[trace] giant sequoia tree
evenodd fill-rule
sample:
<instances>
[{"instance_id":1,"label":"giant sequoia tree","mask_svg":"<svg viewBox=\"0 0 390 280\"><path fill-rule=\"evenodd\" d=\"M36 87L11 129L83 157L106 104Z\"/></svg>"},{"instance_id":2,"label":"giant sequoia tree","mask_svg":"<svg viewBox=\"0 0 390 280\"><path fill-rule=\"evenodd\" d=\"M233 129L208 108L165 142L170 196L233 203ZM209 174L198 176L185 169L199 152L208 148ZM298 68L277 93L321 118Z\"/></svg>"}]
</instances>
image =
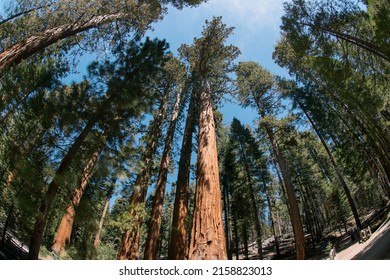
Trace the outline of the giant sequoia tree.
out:
<instances>
[{"instance_id":1,"label":"giant sequoia tree","mask_svg":"<svg viewBox=\"0 0 390 280\"><path fill-rule=\"evenodd\" d=\"M212 89L217 92L221 90L221 86L225 85L228 80L227 74L231 71L231 63L237 56L239 52L237 48L233 46L225 46L225 42L232 31L232 28L228 28L222 23L221 18L215 18L208 23L207 21L201 38L196 38L192 46L183 46L182 48L190 65L195 88L198 92L199 112L198 152L196 178L196 194L188 258L191 259L227 259L226 248L222 217L221 192L220 188L218 164L212 97Z\"/></svg>"},{"instance_id":2,"label":"giant sequoia tree","mask_svg":"<svg viewBox=\"0 0 390 280\"><path fill-rule=\"evenodd\" d=\"M196 6L208 0L80 0L8 0L0 13L0 214L1 250L8 253L9 235L30 247L28 259L36 259L50 249L54 258L89 259L228 259L258 259L272 257L267 246L275 246L277 258L291 257L295 250L297 259L311 258L322 243L339 231L342 239L354 227L366 227L372 219L360 219L360 215L386 205L390 197L390 163L389 16L388 0L353 1L345 0L293 0L284 4L280 39L273 54L274 61L289 71L291 81L276 77L256 62L235 62L240 52L237 47L227 43L233 31L217 17L207 21L199 38L178 48L179 59L168 53L166 41L141 39L152 24L162 19L169 7L182 8ZM231 109L232 123L227 127L219 110L229 92L238 99L241 107L254 109L258 117L256 126L242 124ZM69 73L80 68L76 59L89 52L102 55L88 67L87 74L76 82L69 83ZM173 183L168 173L177 174L177 181ZM112 208L108 205L113 196L118 197ZM175 147L175 140L182 136L182 141ZM166 195L170 181L173 186Z\"/></svg>"},{"instance_id":3,"label":"giant sequoia tree","mask_svg":"<svg viewBox=\"0 0 390 280\"><path fill-rule=\"evenodd\" d=\"M71 165L74 158L79 151L87 137L96 125L108 116L110 107L115 113L115 109L119 109L117 112L121 113L120 109L125 98L129 98L129 102L132 100L137 103L136 94L144 97L151 93L147 91L148 84L151 80L151 78L158 70L162 60L165 48L165 42L148 40L141 46L134 44L130 45L125 52L127 57L122 56L120 62L114 65L107 62L98 70L102 71L116 71L115 75L110 75L110 79L108 85L107 97L102 100L75 139L62 159L53 178L50 183L45 196L42 200L35 223L30 242L29 258L34 259L38 258L39 251L45 227L55 198L58 191L61 186L60 183ZM133 115L140 114L136 110ZM136 109L142 109L141 106ZM147 107L147 103L143 105ZM121 80L125 82L120 83ZM148 73L148 75L143 74Z\"/></svg>"},{"instance_id":4,"label":"giant sequoia tree","mask_svg":"<svg viewBox=\"0 0 390 280\"><path fill-rule=\"evenodd\" d=\"M173 89L175 93L176 99L173 106L171 114L171 119L165 140L165 144L160 164L158 177L156 185L152 208L148 234L146 241L145 253L144 254L144 259L156 259L157 257L161 223L162 223L163 213L162 215L165 192L165 188L167 183L167 177L171 159L171 154L176 126L179 117L182 94L182 91L185 73L182 65L176 60L172 58L168 70L174 78L173 83L177 85Z\"/></svg>"}]
</instances>

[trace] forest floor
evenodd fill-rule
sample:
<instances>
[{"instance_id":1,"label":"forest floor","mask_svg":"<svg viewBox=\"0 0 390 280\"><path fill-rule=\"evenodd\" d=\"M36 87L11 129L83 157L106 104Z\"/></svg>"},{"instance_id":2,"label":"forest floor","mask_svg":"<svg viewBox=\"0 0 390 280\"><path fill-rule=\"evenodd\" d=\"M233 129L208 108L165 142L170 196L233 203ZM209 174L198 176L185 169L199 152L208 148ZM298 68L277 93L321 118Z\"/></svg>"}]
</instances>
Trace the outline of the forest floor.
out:
<instances>
[{"instance_id":1,"label":"forest floor","mask_svg":"<svg viewBox=\"0 0 390 280\"><path fill-rule=\"evenodd\" d=\"M312 260L324 260L329 259L327 248L328 244L334 244L336 248L336 260L390 260L390 204L385 208L370 212L362 217L363 228L370 226L372 233L371 237L367 241L360 243L357 238L353 241L350 235L345 230L337 229L329 231L322 239L316 242L307 241L307 259ZM289 237L281 238L280 243L280 256L276 257L274 242L273 238L268 239L263 242L263 252L264 258L269 260L276 259L284 260L295 259L295 252L293 239L290 235ZM27 256L28 249L14 237L7 239L12 241L11 246L7 246L8 251L0 251L0 259L23 259ZM257 247L255 243L249 244L249 255L248 259L257 259ZM46 260L53 259L50 255L46 256L40 256L40 259ZM348 225L349 230L353 228L353 220L349 220ZM238 259L245 259L242 250Z\"/></svg>"},{"instance_id":2,"label":"forest floor","mask_svg":"<svg viewBox=\"0 0 390 280\"><path fill-rule=\"evenodd\" d=\"M337 253L335 259L338 260L351 260L349 259L358 260L390 260L390 214L387 219L371 236L366 242L362 243L356 242L346 249L341 251Z\"/></svg>"},{"instance_id":3,"label":"forest floor","mask_svg":"<svg viewBox=\"0 0 390 280\"><path fill-rule=\"evenodd\" d=\"M390 204L386 207L369 213L361 217L363 228L370 226L372 233L371 237L366 241L360 243L358 237L353 241L348 232L349 230L353 230L354 223L352 219L348 222L348 231L337 229L329 231L321 240L314 242L307 240L307 259L312 260L328 260L329 256L327 248L328 244L334 244L336 251L336 260L348 260L352 259L369 260L385 260L390 259ZM293 237L281 238L280 243L280 249L281 253L278 258L275 252L275 247L273 238L263 241L263 249L264 259L278 259L282 260L295 259L295 253ZM249 248L249 259L257 259L257 246L253 243ZM240 259L245 259L244 255L240 251Z\"/></svg>"}]
</instances>

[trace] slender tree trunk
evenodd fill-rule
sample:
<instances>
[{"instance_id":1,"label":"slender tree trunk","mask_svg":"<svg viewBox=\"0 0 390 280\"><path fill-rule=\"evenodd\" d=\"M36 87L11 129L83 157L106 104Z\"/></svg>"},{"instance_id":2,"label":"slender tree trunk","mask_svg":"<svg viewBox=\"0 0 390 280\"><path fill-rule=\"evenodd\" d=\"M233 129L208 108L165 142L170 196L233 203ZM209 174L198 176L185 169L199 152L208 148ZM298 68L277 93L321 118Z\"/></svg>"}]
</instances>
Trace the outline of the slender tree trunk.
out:
<instances>
[{"instance_id":1,"label":"slender tree trunk","mask_svg":"<svg viewBox=\"0 0 390 280\"><path fill-rule=\"evenodd\" d=\"M17 13L1 21L0 20L0 25L2 25L19 17L27 15L35 11L37 11L44 8L50 7L53 4L49 4L47 5L41 6L30 9L19 13Z\"/></svg>"},{"instance_id":2,"label":"slender tree trunk","mask_svg":"<svg viewBox=\"0 0 390 280\"><path fill-rule=\"evenodd\" d=\"M361 222L353 199L348 187L345 181L331 152L313 120L304 108L302 103L296 98L295 100L299 105L316 133L322 144L329 158L339 180L342 186L344 192L346 196L354 217L355 222L358 229L362 228Z\"/></svg>"},{"instance_id":3,"label":"slender tree trunk","mask_svg":"<svg viewBox=\"0 0 390 280\"><path fill-rule=\"evenodd\" d=\"M69 24L67 24L49 29L37 35L33 35L26 39L18 43L17 43L0 53L0 71L8 67L17 65L23 60L28 58L49 46L59 41L73 36L106 23L111 22L124 17L124 13L117 13L119 14L114 14L95 16L87 20L82 21Z\"/></svg>"},{"instance_id":4,"label":"slender tree trunk","mask_svg":"<svg viewBox=\"0 0 390 280\"><path fill-rule=\"evenodd\" d=\"M318 31L322 31L334 36L347 42L355 45L362 48L383 59L389 62L390 62L390 59L388 55L381 49L376 45L370 42L366 41L354 36L334 30L316 25L312 24L306 24L304 23L302 24L310 27Z\"/></svg>"},{"instance_id":5,"label":"slender tree trunk","mask_svg":"<svg viewBox=\"0 0 390 280\"><path fill-rule=\"evenodd\" d=\"M273 233L275 242L275 246L276 256L278 259L280 256L280 246L279 242L278 233L277 234L274 218L272 209L273 205L272 207L270 196L268 191L266 191L266 197L269 210L270 219ZM263 181L263 183L265 187L265 183Z\"/></svg>"},{"instance_id":6,"label":"slender tree trunk","mask_svg":"<svg viewBox=\"0 0 390 280\"><path fill-rule=\"evenodd\" d=\"M163 121L165 117L167 108L167 90L166 95L162 102L157 115L152 123L150 133L146 145L146 150L143 158L144 166L141 172L137 177L131 198L129 212L133 220L133 226L123 234L121 243L117 257L118 260L133 260L138 259L139 253L140 232L143 219L139 208L145 201L151 175L151 170L153 163L153 159L156 152L162 128Z\"/></svg>"},{"instance_id":7,"label":"slender tree trunk","mask_svg":"<svg viewBox=\"0 0 390 280\"><path fill-rule=\"evenodd\" d=\"M227 255L229 260L232 260L231 239L229 221L229 217L230 213L229 206L230 205L229 198L229 190L227 182L226 181L224 185L223 183L223 201L224 213L225 231L226 241Z\"/></svg>"},{"instance_id":8,"label":"slender tree trunk","mask_svg":"<svg viewBox=\"0 0 390 280\"><path fill-rule=\"evenodd\" d=\"M253 218L255 226L257 237L256 239L258 254L259 259L263 259L262 240L262 239L261 225L258 210L259 212L259 207L258 207L253 186L252 177L248 164L248 161L245 152L243 145L242 147L241 137L240 140L240 149L244 159L244 167L246 175L250 193L250 200L252 211Z\"/></svg>"},{"instance_id":9,"label":"slender tree trunk","mask_svg":"<svg viewBox=\"0 0 390 280\"><path fill-rule=\"evenodd\" d=\"M216 142L213 108L211 102L211 94L209 85L204 82L202 91L200 95L199 130L198 143L199 141L198 153L196 191L195 204L191 234L191 239L189 249L189 259L212 260L222 260L227 259L226 244L223 227L220 183L219 179L218 160Z\"/></svg>"},{"instance_id":10,"label":"slender tree trunk","mask_svg":"<svg viewBox=\"0 0 390 280\"><path fill-rule=\"evenodd\" d=\"M60 182L65 175L69 168L73 159L83 143L86 138L91 131L93 127L100 118L100 114L96 114L93 118L90 119L82 131L78 136L62 160L55 174L41 203L30 240L29 253L29 259L38 259L39 251L46 225L48 220L52 205L57 193L60 186L57 182Z\"/></svg>"},{"instance_id":11,"label":"slender tree trunk","mask_svg":"<svg viewBox=\"0 0 390 280\"><path fill-rule=\"evenodd\" d=\"M76 212L75 209L79 204L87 185L97 161L101 150L99 147L99 150L93 153L82 173L82 176L79 183L78 187L74 190L71 201L68 204L59 226L52 246L52 250L57 254L62 255L65 251L65 246L69 245L71 235L75 216Z\"/></svg>"},{"instance_id":12,"label":"slender tree trunk","mask_svg":"<svg viewBox=\"0 0 390 280\"><path fill-rule=\"evenodd\" d=\"M247 260L249 259L248 241L248 236L246 223L245 220L242 224L242 235L243 239L244 253L244 259Z\"/></svg>"},{"instance_id":13,"label":"slender tree trunk","mask_svg":"<svg viewBox=\"0 0 390 280\"><path fill-rule=\"evenodd\" d=\"M168 254L168 259L183 260L188 258L187 233L187 227L186 222L188 210L189 183L192 147L192 139L195 128L195 107L196 95L194 91L191 96L186 122L182 144L181 153L179 161L178 174L174 206L170 239Z\"/></svg>"},{"instance_id":14,"label":"slender tree trunk","mask_svg":"<svg viewBox=\"0 0 390 280\"><path fill-rule=\"evenodd\" d=\"M302 222L301 218L298 204L294 190L290 173L288 166L285 159L281 153L277 140L275 139L273 131L269 124L265 124L265 128L272 147L274 153L282 174L284 184L286 191L290 213L291 220L295 241L296 256L298 260L302 260L306 258L305 247L305 240ZM263 119L265 116L264 110L260 101L255 97L260 114Z\"/></svg>"},{"instance_id":15,"label":"slender tree trunk","mask_svg":"<svg viewBox=\"0 0 390 280\"><path fill-rule=\"evenodd\" d=\"M236 260L237 260L241 259L238 257L240 256L239 251L239 239L238 230L237 217L235 213L233 216L233 224L234 238L235 250L236 256Z\"/></svg>"},{"instance_id":16,"label":"slender tree trunk","mask_svg":"<svg viewBox=\"0 0 390 280\"><path fill-rule=\"evenodd\" d=\"M4 248L5 244L6 234L10 224L12 220L12 218L14 214L14 205L12 204L9 209L7 215L6 221L5 221L3 229L1 242L0 247L0 248Z\"/></svg>"},{"instance_id":17,"label":"slender tree trunk","mask_svg":"<svg viewBox=\"0 0 390 280\"><path fill-rule=\"evenodd\" d=\"M156 186L155 191L151 214L151 220L149 225L149 229L146 241L146 245L144 255L144 259L152 260L157 259L159 238L160 236L160 229L162 218L162 214L164 201L165 189L166 187L168 170L170 162L170 155L172 148L173 141L178 117L179 113L179 109L181 100L181 91L179 91L177 95L176 101L173 109L171 121L165 142L165 146L163 152L159 170L159 174Z\"/></svg>"},{"instance_id":18,"label":"slender tree trunk","mask_svg":"<svg viewBox=\"0 0 390 280\"><path fill-rule=\"evenodd\" d=\"M279 164L283 179L287 194L288 202L290 210L291 219L294 235L295 240L296 256L299 261L305 259L305 241L302 223L298 204L294 190L289 170L285 160L280 152L279 147L276 141L270 132L269 136L277 158L278 164Z\"/></svg>"},{"instance_id":19,"label":"slender tree trunk","mask_svg":"<svg viewBox=\"0 0 390 280\"><path fill-rule=\"evenodd\" d=\"M99 247L101 242L100 239L100 235L103 228L104 220L108 212L111 197L115 186L115 182L113 182L113 184L109 189L107 195L107 196L101 217L99 223L98 229L95 236L94 241L94 245L95 249Z\"/></svg>"}]
</instances>

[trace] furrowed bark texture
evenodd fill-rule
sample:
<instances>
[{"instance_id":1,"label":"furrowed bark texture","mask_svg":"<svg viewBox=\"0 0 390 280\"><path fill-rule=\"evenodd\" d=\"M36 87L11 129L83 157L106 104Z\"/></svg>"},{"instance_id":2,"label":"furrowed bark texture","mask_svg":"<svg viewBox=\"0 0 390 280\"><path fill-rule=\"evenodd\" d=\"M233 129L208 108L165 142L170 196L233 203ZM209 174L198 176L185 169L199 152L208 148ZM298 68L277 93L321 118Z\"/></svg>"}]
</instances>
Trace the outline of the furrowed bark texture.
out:
<instances>
[{"instance_id":1,"label":"furrowed bark texture","mask_svg":"<svg viewBox=\"0 0 390 280\"><path fill-rule=\"evenodd\" d=\"M172 223L170 241L168 253L168 259L183 260L188 258L187 231L186 219L188 212L189 179L190 173L191 156L192 146L192 138L195 128L194 107L195 109L195 95L193 92L189 105L185 128L182 144L181 155L180 155L177 181Z\"/></svg>"},{"instance_id":2,"label":"furrowed bark texture","mask_svg":"<svg viewBox=\"0 0 390 280\"><path fill-rule=\"evenodd\" d=\"M199 133L198 140L199 141L197 171L195 206L194 212L189 250L189 259L194 260L223 260L227 259L226 245L222 217L222 207L218 165L215 129L213 111L211 100L211 95L209 87L205 86L200 95Z\"/></svg>"}]
</instances>

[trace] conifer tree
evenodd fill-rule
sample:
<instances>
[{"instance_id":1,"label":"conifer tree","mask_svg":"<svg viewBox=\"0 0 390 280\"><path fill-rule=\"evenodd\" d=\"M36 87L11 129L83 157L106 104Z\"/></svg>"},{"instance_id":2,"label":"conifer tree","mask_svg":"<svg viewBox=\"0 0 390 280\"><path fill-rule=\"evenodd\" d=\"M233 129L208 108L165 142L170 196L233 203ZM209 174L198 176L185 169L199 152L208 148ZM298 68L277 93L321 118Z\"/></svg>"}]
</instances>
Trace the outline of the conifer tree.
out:
<instances>
[{"instance_id":1,"label":"conifer tree","mask_svg":"<svg viewBox=\"0 0 390 280\"><path fill-rule=\"evenodd\" d=\"M195 38L193 46L184 46L186 57L190 65L195 87L199 94L199 113L198 152L196 178L196 187L195 206L194 210L188 259L227 259L226 246L222 218L221 192L219 179L218 160L216 142L214 118L212 99L212 86L217 92L229 79L227 75L231 71L232 61L236 58L239 53L238 49L233 46L225 46L225 42L232 31L232 28L228 28L222 23L221 18L213 18L209 23L208 20L200 38Z\"/></svg>"},{"instance_id":2,"label":"conifer tree","mask_svg":"<svg viewBox=\"0 0 390 280\"><path fill-rule=\"evenodd\" d=\"M274 110L273 103L275 99L274 95L274 79L271 74L256 63L252 62L241 62L237 68L237 83L240 95L239 96L242 102L243 106L251 106L257 108L260 117L261 117L263 126L268 136L274 154L278 163L283 179L289 204L291 220L294 232L296 253L297 259L305 259L305 241L302 222L299 208L291 178L290 171L286 161L279 146L278 140L275 137L275 129L270 122L270 116L272 116Z\"/></svg>"},{"instance_id":3,"label":"conifer tree","mask_svg":"<svg viewBox=\"0 0 390 280\"><path fill-rule=\"evenodd\" d=\"M172 59L171 64L172 69L168 71L173 71L176 79L175 83L179 83L175 89L177 91L176 98L171 114L171 118L165 141L165 145L160 164L158 177L156 185L151 215L151 220L149 224L149 228L144 255L144 259L157 259L158 245L162 216L163 207L168 171L170 163L171 153L176 125L179 115L181 101L182 89L179 87L182 87L183 73L182 65Z\"/></svg>"},{"instance_id":4,"label":"conifer tree","mask_svg":"<svg viewBox=\"0 0 390 280\"><path fill-rule=\"evenodd\" d=\"M1 35L7 38L12 44L0 47L0 71L11 66L15 65L50 46L64 39L71 38L80 34L84 35L85 44L96 47L96 38L107 38L114 41L131 32L144 33L151 23L158 20L164 12L166 4L171 4L179 8L186 6L194 6L200 4L204 0L166 0L162 1L154 0L145 2L131 1L112 1L108 2L101 0L92 2L86 1L78 1L76 7L74 1L67 0L45 1L32 2L23 0L19 0L15 7L15 12L8 17L14 20L3 21L2 28L9 26L10 32ZM86 32L98 28L100 28L99 32ZM74 45L77 41L73 41L70 45ZM24 31L18 33L19 29Z\"/></svg>"}]
</instances>

